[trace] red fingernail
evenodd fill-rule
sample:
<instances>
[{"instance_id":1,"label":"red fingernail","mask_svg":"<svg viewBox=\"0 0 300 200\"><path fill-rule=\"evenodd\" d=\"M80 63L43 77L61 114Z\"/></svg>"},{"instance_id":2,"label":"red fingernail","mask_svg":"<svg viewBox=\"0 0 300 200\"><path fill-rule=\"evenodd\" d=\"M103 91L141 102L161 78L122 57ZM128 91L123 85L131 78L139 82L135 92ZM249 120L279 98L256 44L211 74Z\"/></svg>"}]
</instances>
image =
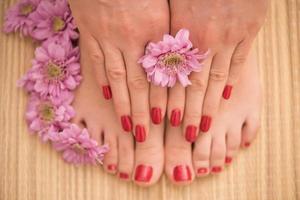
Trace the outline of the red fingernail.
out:
<instances>
[{"instance_id":1,"label":"red fingernail","mask_svg":"<svg viewBox=\"0 0 300 200\"><path fill-rule=\"evenodd\" d=\"M108 100L112 98L112 94L110 86L106 85L108 86L103 86L102 89L103 94L104 98Z\"/></svg>"},{"instance_id":2,"label":"red fingernail","mask_svg":"<svg viewBox=\"0 0 300 200\"><path fill-rule=\"evenodd\" d=\"M207 116L202 116L200 125L200 129L202 132L206 132L209 130L211 123L211 119L212 121L211 117Z\"/></svg>"},{"instance_id":3,"label":"red fingernail","mask_svg":"<svg viewBox=\"0 0 300 200\"><path fill-rule=\"evenodd\" d=\"M135 130L135 138L137 142L144 142L146 138L146 134L144 126L140 125L136 125Z\"/></svg>"},{"instance_id":4,"label":"red fingernail","mask_svg":"<svg viewBox=\"0 0 300 200\"><path fill-rule=\"evenodd\" d=\"M160 124L162 120L161 117L162 119L161 109L156 107L154 108L152 108L151 113L151 118L153 123L156 124Z\"/></svg>"},{"instance_id":5,"label":"red fingernail","mask_svg":"<svg viewBox=\"0 0 300 200\"><path fill-rule=\"evenodd\" d=\"M206 174L208 171L208 169L206 168L199 168L197 171L198 174Z\"/></svg>"},{"instance_id":6,"label":"red fingernail","mask_svg":"<svg viewBox=\"0 0 300 200\"><path fill-rule=\"evenodd\" d=\"M218 166L214 166L216 167L212 167L211 171L214 173L220 173L222 171L222 167Z\"/></svg>"},{"instance_id":7,"label":"red fingernail","mask_svg":"<svg viewBox=\"0 0 300 200\"><path fill-rule=\"evenodd\" d=\"M227 100L228 99L229 99L231 95L232 87L231 85L226 85L223 91L223 95L222 93L223 98Z\"/></svg>"},{"instance_id":8,"label":"red fingernail","mask_svg":"<svg viewBox=\"0 0 300 200\"><path fill-rule=\"evenodd\" d=\"M172 126L176 126L175 127L180 125L181 113L182 112L178 109L174 109L172 112L170 121Z\"/></svg>"},{"instance_id":9,"label":"red fingernail","mask_svg":"<svg viewBox=\"0 0 300 200\"><path fill-rule=\"evenodd\" d=\"M154 169L150 166L143 165L139 165L138 167L137 165L135 176L135 180L141 182L149 182L152 176L153 170Z\"/></svg>"},{"instance_id":10,"label":"red fingernail","mask_svg":"<svg viewBox=\"0 0 300 200\"><path fill-rule=\"evenodd\" d=\"M126 173L120 172L119 175L120 178L123 179L128 179L129 177L130 176Z\"/></svg>"},{"instance_id":11,"label":"red fingernail","mask_svg":"<svg viewBox=\"0 0 300 200\"><path fill-rule=\"evenodd\" d=\"M114 171L117 169L117 166L114 164L110 164L110 166L109 164L107 168L109 169L107 170Z\"/></svg>"},{"instance_id":12,"label":"red fingernail","mask_svg":"<svg viewBox=\"0 0 300 200\"><path fill-rule=\"evenodd\" d=\"M191 180L191 172L189 166L187 166L179 165L175 167L173 171L174 180L179 182L180 181L187 181Z\"/></svg>"},{"instance_id":13,"label":"red fingernail","mask_svg":"<svg viewBox=\"0 0 300 200\"><path fill-rule=\"evenodd\" d=\"M188 127L187 125L185 137L187 141L192 143L193 142L196 140L197 136L197 127L193 125L189 125Z\"/></svg>"},{"instance_id":14,"label":"red fingernail","mask_svg":"<svg viewBox=\"0 0 300 200\"><path fill-rule=\"evenodd\" d=\"M130 116L122 116L121 119L122 126L125 131L130 132L132 129L132 121Z\"/></svg>"},{"instance_id":15,"label":"red fingernail","mask_svg":"<svg viewBox=\"0 0 300 200\"><path fill-rule=\"evenodd\" d=\"M232 162L232 158L230 157L226 157L225 159L225 163L228 164L230 164Z\"/></svg>"},{"instance_id":16,"label":"red fingernail","mask_svg":"<svg viewBox=\"0 0 300 200\"><path fill-rule=\"evenodd\" d=\"M249 147L250 146L250 142L246 142L245 145L245 147Z\"/></svg>"}]
</instances>

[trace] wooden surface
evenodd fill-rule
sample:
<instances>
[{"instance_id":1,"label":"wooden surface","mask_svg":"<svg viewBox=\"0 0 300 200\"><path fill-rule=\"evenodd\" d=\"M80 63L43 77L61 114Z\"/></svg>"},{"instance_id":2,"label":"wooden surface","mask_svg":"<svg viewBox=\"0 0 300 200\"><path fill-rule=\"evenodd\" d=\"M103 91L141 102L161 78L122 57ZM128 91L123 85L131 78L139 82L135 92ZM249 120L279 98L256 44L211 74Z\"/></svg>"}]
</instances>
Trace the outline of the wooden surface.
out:
<instances>
[{"instance_id":1,"label":"wooden surface","mask_svg":"<svg viewBox=\"0 0 300 200\"><path fill-rule=\"evenodd\" d=\"M257 40L257 49L264 92L264 107L262 115L262 127L258 138L249 150L241 152L233 164L220 175L197 180L188 187L173 187L164 175L158 184L148 189L138 187L133 184L123 183L113 176L106 174L98 167L75 167L64 163L58 154L51 149L50 145L42 144L36 137L29 135L23 117L26 98L22 91L16 88L16 81L30 66L30 61L33 56L33 45L31 41L21 38L17 35L6 36L0 33L0 200L11 200L15 199L26 200L61 200L86 199L109 200L197 200L220 200L224 199L249 200L292 200L300 199L300 67L299 54L300 50L300 0L272 0L266 23ZM4 10L14 1L0 0L0 19L2 27Z\"/></svg>"}]
</instances>

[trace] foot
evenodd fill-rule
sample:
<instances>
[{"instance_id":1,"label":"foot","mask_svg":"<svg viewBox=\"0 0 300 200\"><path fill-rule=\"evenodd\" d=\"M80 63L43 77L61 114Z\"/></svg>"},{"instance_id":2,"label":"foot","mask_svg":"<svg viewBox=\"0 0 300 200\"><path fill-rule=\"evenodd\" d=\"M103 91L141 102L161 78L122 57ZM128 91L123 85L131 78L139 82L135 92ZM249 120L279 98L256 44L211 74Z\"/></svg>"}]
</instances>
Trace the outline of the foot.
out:
<instances>
[{"instance_id":1,"label":"foot","mask_svg":"<svg viewBox=\"0 0 300 200\"><path fill-rule=\"evenodd\" d=\"M167 175L172 182L176 184L186 184L192 181L195 176L205 176L211 173L214 174L220 173L223 169L225 164L230 164L237 153L240 147L245 148L250 146L254 139L259 127L260 121L261 93L259 77L257 68L256 57L251 53L242 72L240 81L236 84L236 90L229 101L225 100L221 100L221 105L216 116L215 121L208 132L200 134L194 145L193 150L190 143L184 139L181 128L168 127L166 135L166 140L165 153L166 159L165 170Z\"/></svg>"}]
</instances>

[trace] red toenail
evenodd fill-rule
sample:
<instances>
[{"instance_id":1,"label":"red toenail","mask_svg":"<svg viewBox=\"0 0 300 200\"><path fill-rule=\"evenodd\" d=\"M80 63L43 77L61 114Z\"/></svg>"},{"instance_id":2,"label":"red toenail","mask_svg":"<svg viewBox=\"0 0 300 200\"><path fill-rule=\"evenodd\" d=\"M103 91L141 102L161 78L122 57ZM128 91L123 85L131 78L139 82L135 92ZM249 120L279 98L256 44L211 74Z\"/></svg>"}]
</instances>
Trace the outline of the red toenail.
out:
<instances>
[{"instance_id":1,"label":"red toenail","mask_svg":"<svg viewBox=\"0 0 300 200\"><path fill-rule=\"evenodd\" d=\"M202 116L200 126L200 130L203 132L207 132L209 129L211 124L211 120L212 120L210 116Z\"/></svg>"},{"instance_id":2,"label":"red toenail","mask_svg":"<svg viewBox=\"0 0 300 200\"><path fill-rule=\"evenodd\" d=\"M130 116L122 116L121 119L122 126L124 130L124 131L129 132L132 130L132 121Z\"/></svg>"},{"instance_id":3,"label":"red toenail","mask_svg":"<svg viewBox=\"0 0 300 200\"><path fill-rule=\"evenodd\" d=\"M153 123L156 124L160 124L162 120L162 118L161 109L156 107L154 108L152 108L151 111L151 118Z\"/></svg>"},{"instance_id":4,"label":"red toenail","mask_svg":"<svg viewBox=\"0 0 300 200\"><path fill-rule=\"evenodd\" d=\"M206 174L208 171L208 169L206 168L199 168L197 171L198 174Z\"/></svg>"},{"instance_id":5,"label":"red toenail","mask_svg":"<svg viewBox=\"0 0 300 200\"><path fill-rule=\"evenodd\" d=\"M197 136L197 127L193 125L189 125L188 127L187 125L186 132L185 136L187 141L192 143L193 142L196 140Z\"/></svg>"},{"instance_id":6,"label":"red toenail","mask_svg":"<svg viewBox=\"0 0 300 200\"><path fill-rule=\"evenodd\" d=\"M222 95L224 99L228 100L230 98L232 90L232 86L230 85L226 85L223 91L223 94Z\"/></svg>"},{"instance_id":7,"label":"red toenail","mask_svg":"<svg viewBox=\"0 0 300 200\"><path fill-rule=\"evenodd\" d=\"M175 167L173 171L174 180L178 182L181 181L187 181L191 180L191 172L189 166L187 166L179 165Z\"/></svg>"},{"instance_id":8,"label":"red toenail","mask_svg":"<svg viewBox=\"0 0 300 200\"><path fill-rule=\"evenodd\" d=\"M245 145L245 147L249 147L250 146L250 142L246 142Z\"/></svg>"},{"instance_id":9,"label":"red toenail","mask_svg":"<svg viewBox=\"0 0 300 200\"><path fill-rule=\"evenodd\" d=\"M181 115L181 111L178 109L174 109L172 112L170 121L172 126L176 126L175 127L180 125Z\"/></svg>"},{"instance_id":10,"label":"red toenail","mask_svg":"<svg viewBox=\"0 0 300 200\"><path fill-rule=\"evenodd\" d=\"M120 172L119 175L120 178L123 179L128 179L129 177L130 176L126 173Z\"/></svg>"},{"instance_id":11,"label":"red toenail","mask_svg":"<svg viewBox=\"0 0 300 200\"><path fill-rule=\"evenodd\" d=\"M152 176L153 170L154 169L150 166L143 165L139 165L138 167L137 165L135 176L135 180L141 182L149 182Z\"/></svg>"},{"instance_id":12,"label":"red toenail","mask_svg":"<svg viewBox=\"0 0 300 200\"><path fill-rule=\"evenodd\" d=\"M220 173L222 171L222 167L218 166L214 166L216 167L212 167L211 171L214 173Z\"/></svg>"},{"instance_id":13,"label":"red toenail","mask_svg":"<svg viewBox=\"0 0 300 200\"><path fill-rule=\"evenodd\" d=\"M140 125L136 125L135 130L135 138L137 142L144 142L146 138L146 134L144 126Z\"/></svg>"},{"instance_id":14,"label":"red toenail","mask_svg":"<svg viewBox=\"0 0 300 200\"><path fill-rule=\"evenodd\" d=\"M112 94L110 86L106 85L108 86L103 86L102 89L103 94L104 98L108 100L112 98Z\"/></svg>"},{"instance_id":15,"label":"red toenail","mask_svg":"<svg viewBox=\"0 0 300 200\"><path fill-rule=\"evenodd\" d=\"M110 166L109 164L107 168L109 169L107 170L114 171L117 169L117 166L114 164L110 164Z\"/></svg>"},{"instance_id":16,"label":"red toenail","mask_svg":"<svg viewBox=\"0 0 300 200\"><path fill-rule=\"evenodd\" d=\"M226 157L225 159L225 163L228 164L230 164L232 162L232 158L230 157Z\"/></svg>"}]
</instances>

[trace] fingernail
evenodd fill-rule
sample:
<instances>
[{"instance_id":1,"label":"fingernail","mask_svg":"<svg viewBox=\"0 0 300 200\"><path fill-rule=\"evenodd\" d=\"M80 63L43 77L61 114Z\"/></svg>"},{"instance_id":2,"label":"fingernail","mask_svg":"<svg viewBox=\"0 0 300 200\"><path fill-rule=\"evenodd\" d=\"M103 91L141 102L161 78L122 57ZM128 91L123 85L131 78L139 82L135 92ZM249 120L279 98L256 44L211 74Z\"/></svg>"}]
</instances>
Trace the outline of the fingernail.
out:
<instances>
[{"instance_id":1,"label":"fingernail","mask_svg":"<svg viewBox=\"0 0 300 200\"><path fill-rule=\"evenodd\" d=\"M232 158L230 157L226 157L225 159L225 163L228 164L230 164L232 162Z\"/></svg>"},{"instance_id":2,"label":"fingernail","mask_svg":"<svg viewBox=\"0 0 300 200\"><path fill-rule=\"evenodd\" d=\"M197 171L198 174L207 174L208 170L209 169L202 167L204 168L199 168Z\"/></svg>"},{"instance_id":3,"label":"fingernail","mask_svg":"<svg viewBox=\"0 0 300 200\"><path fill-rule=\"evenodd\" d=\"M107 170L114 171L117 169L117 166L114 164L110 164L110 166L109 164L107 168L109 169Z\"/></svg>"},{"instance_id":4,"label":"fingernail","mask_svg":"<svg viewBox=\"0 0 300 200\"><path fill-rule=\"evenodd\" d=\"M170 121L172 126L176 126L175 127L180 125L181 113L182 112L178 109L174 109L172 112Z\"/></svg>"},{"instance_id":5,"label":"fingernail","mask_svg":"<svg viewBox=\"0 0 300 200\"><path fill-rule=\"evenodd\" d=\"M103 86L102 89L103 94L104 98L108 100L112 98L112 94L110 86L106 85L108 86Z\"/></svg>"},{"instance_id":6,"label":"fingernail","mask_svg":"<svg viewBox=\"0 0 300 200\"><path fill-rule=\"evenodd\" d=\"M212 121L211 117L207 116L202 116L200 125L200 129L202 132L206 132L209 130L211 123L211 119Z\"/></svg>"},{"instance_id":7,"label":"fingernail","mask_svg":"<svg viewBox=\"0 0 300 200\"><path fill-rule=\"evenodd\" d=\"M246 142L244 145L246 146L244 147L249 147L250 146L250 142Z\"/></svg>"},{"instance_id":8,"label":"fingernail","mask_svg":"<svg viewBox=\"0 0 300 200\"><path fill-rule=\"evenodd\" d=\"M179 165L175 167L173 171L174 180L178 182L181 181L187 181L191 180L191 172L189 166L187 166Z\"/></svg>"},{"instance_id":9,"label":"fingernail","mask_svg":"<svg viewBox=\"0 0 300 200\"><path fill-rule=\"evenodd\" d=\"M135 138L137 142L144 142L146 138L146 134L145 129L143 125L136 125L135 130Z\"/></svg>"},{"instance_id":10,"label":"fingernail","mask_svg":"<svg viewBox=\"0 0 300 200\"><path fill-rule=\"evenodd\" d=\"M160 124L162 119L160 118L162 118L161 109L156 107L154 108L152 108L151 113L151 118L153 123L156 124Z\"/></svg>"},{"instance_id":11,"label":"fingernail","mask_svg":"<svg viewBox=\"0 0 300 200\"><path fill-rule=\"evenodd\" d=\"M222 167L218 166L214 166L216 167L212 167L211 171L214 173L220 173L222 171Z\"/></svg>"},{"instance_id":12,"label":"fingernail","mask_svg":"<svg viewBox=\"0 0 300 200\"><path fill-rule=\"evenodd\" d=\"M126 173L120 172L119 174L119 178L124 179L128 179L129 177L130 176Z\"/></svg>"},{"instance_id":13,"label":"fingernail","mask_svg":"<svg viewBox=\"0 0 300 200\"><path fill-rule=\"evenodd\" d=\"M187 141L192 143L193 142L195 141L197 137L197 133L196 130L197 132L197 127L193 125L189 125L188 127L187 125L186 132L185 136Z\"/></svg>"},{"instance_id":14,"label":"fingernail","mask_svg":"<svg viewBox=\"0 0 300 200\"><path fill-rule=\"evenodd\" d=\"M122 116L121 119L122 126L124 130L125 131L130 132L132 129L132 121L130 116Z\"/></svg>"},{"instance_id":15,"label":"fingernail","mask_svg":"<svg viewBox=\"0 0 300 200\"><path fill-rule=\"evenodd\" d=\"M223 95L222 93L223 98L227 100L228 99L229 99L231 95L232 87L231 85L226 85L223 91Z\"/></svg>"},{"instance_id":16,"label":"fingernail","mask_svg":"<svg viewBox=\"0 0 300 200\"><path fill-rule=\"evenodd\" d=\"M135 178L136 181L143 182L149 182L152 176L153 170L154 169L150 166L142 165L138 165L136 169Z\"/></svg>"}]
</instances>

